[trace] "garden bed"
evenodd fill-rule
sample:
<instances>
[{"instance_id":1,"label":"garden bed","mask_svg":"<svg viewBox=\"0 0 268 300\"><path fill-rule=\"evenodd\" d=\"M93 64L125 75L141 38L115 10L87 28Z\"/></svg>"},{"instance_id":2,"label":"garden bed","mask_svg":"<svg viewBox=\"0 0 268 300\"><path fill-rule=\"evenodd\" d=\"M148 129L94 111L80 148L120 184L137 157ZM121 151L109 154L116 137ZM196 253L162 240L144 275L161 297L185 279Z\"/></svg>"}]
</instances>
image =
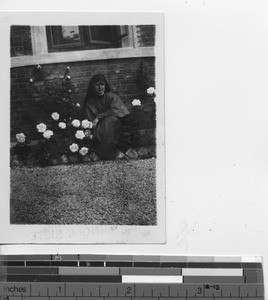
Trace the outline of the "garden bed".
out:
<instances>
[{"instance_id":1,"label":"garden bed","mask_svg":"<svg viewBox=\"0 0 268 300\"><path fill-rule=\"evenodd\" d=\"M33 67L33 73L28 85L29 92L38 104L39 110L34 112L31 108L24 117L30 122L31 126L25 131L17 133L11 136L11 142L16 144L11 146L10 163L11 167L21 167L26 166L30 167L43 166L41 167L93 162L99 160L95 153L99 147L99 140L95 134L95 123L86 119L84 106L74 97L76 86L72 82L71 71L68 65L61 74L51 75L40 65ZM131 99L131 104L128 103L130 113L120 119L122 125L119 132L117 132L117 147L123 152L118 152L116 158L125 159L149 158L156 157L155 141L156 115L155 88L149 86L145 70L144 72L142 64L137 76L140 87L139 99Z\"/></svg>"}]
</instances>

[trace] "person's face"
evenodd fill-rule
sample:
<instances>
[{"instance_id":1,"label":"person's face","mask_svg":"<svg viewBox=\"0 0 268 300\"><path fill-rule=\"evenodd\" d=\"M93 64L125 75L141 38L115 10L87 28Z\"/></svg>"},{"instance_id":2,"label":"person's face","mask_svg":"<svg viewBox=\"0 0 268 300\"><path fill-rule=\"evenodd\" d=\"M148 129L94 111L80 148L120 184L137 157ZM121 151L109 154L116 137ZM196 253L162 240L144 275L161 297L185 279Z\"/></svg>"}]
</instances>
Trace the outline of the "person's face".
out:
<instances>
[{"instance_id":1,"label":"person's face","mask_svg":"<svg viewBox=\"0 0 268 300\"><path fill-rule=\"evenodd\" d=\"M105 84L103 82L99 82L97 83L92 87L94 87L94 91L96 95L100 96L104 94L105 90Z\"/></svg>"}]
</instances>

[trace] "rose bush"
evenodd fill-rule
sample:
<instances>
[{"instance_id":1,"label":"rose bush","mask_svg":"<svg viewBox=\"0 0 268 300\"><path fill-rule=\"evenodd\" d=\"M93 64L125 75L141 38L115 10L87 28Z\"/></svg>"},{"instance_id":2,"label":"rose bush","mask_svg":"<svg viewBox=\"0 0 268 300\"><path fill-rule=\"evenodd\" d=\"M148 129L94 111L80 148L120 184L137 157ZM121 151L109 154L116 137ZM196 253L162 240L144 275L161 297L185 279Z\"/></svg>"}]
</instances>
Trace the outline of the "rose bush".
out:
<instances>
[{"instance_id":1,"label":"rose bush","mask_svg":"<svg viewBox=\"0 0 268 300\"><path fill-rule=\"evenodd\" d=\"M39 100L40 110L44 112L40 115L36 114L30 117L35 122L36 130L35 139L38 139L38 142L32 145L27 143L26 135L22 132L16 134L16 138L17 144L11 148L11 158L18 157L20 161L26 164L28 159L35 160L37 165L45 166L57 163L61 161L68 162L68 156L72 153L77 156L79 161L86 161L85 156L89 153L93 152L93 136L90 130L93 123L81 117L81 111L80 104L77 99L73 99L74 86L71 79L70 72L70 66L66 67L64 74L52 78L47 74L42 66L39 65L33 68L33 73L29 80L29 88L38 102Z\"/></svg>"}]
</instances>

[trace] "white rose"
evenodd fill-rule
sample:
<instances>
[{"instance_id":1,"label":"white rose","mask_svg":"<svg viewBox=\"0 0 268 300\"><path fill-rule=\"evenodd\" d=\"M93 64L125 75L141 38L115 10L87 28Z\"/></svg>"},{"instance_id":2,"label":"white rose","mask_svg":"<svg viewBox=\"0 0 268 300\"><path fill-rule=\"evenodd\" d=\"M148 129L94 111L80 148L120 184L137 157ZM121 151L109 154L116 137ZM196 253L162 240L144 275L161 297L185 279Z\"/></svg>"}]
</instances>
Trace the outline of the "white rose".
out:
<instances>
[{"instance_id":1,"label":"white rose","mask_svg":"<svg viewBox=\"0 0 268 300\"><path fill-rule=\"evenodd\" d=\"M78 145L74 143L71 145L70 145L69 149L70 147L70 149L73 153L78 151L79 149Z\"/></svg>"},{"instance_id":2,"label":"white rose","mask_svg":"<svg viewBox=\"0 0 268 300\"><path fill-rule=\"evenodd\" d=\"M56 112L54 112L54 114L53 112L51 116L52 118L52 119L56 121L59 120L60 115Z\"/></svg>"},{"instance_id":3,"label":"white rose","mask_svg":"<svg viewBox=\"0 0 268 300\"><path fill-rule=\"evenodd\" d=\"M47 139L51 139L49 138L53 135L53 131L49 130L47 130L43 133L43 137Z\"/></svg>"},{"instance_id":4,"label":"white rose","mask_svg":"<svg viewBox=\"0 0 268 300\"><path fill-rule=\"evenodd\" d=\"M86 119L82 121L82 127L86 129L87 128L92 128L93 127L93 123L89 121Z\"/></svg>"},{"instance_id":5,"label":"white rose","mask_svg":"<svg viewBox=\"0 0 268 300\"><path fill-rule=\"evenodd\" d=\"M78 107L80 107L80 104L78 103L75 105Z\"/></svg>"},{"instance_id":6,"label":"white rose","mask_svg":"<svg viewBox=\"0 0 268 300\"><path fill-rule=\"evenodd\" d=\"M47 127L44 123L41 123L36 126L36 127L38 131L38 132L42 133L46 131Z\"/></svg>"},{"instance_id":7,"label":"white rose","mask_svg":"<svg viewBox=\"0 0 268 300\"><path fill-rule=\"evenodd\" d=\"M147 94L152 96L152 95L156 93L156 91L154 87L149 87L147 90Z\"/></svg>"},{"instance_id":8,"label":"white rose","mask_svg":"<svg viewBox=\"0 0 268 300\"><path fill-rule=\"evenodd\" d=\"M16 138L19 143L24 143L26 138L27 137L23 134L25 133L18 133L17 135L16 133Z\"/></svg>"},{"instance_id":9,"label":"white rose","mask_svg":"<svg viewBox=\"0 0 268 300\"><path fill-rule=\"evenodd\" d=\"M75 137L78 139L82 140L85 136L84 132L81 130L77 130L79 131L76 131Z\"/></svg>"},{"instance_id":10,"label":"white rose","mask_svg":"<svg viewBox=\"0 0 268 300\"><path fill-rule=\"evenodd\" d=\"M132 101L132 105L135 106L141 106L141 101L139 99L135 99Z\"/></svg>"},{"instance_id":11,"label":"white rose","mask_svg":"<svg viewBox=\"0 0 268 300\"><path fill-rule=\"evenodd\" d=\"M61 129L65 129L66 128L66 124L64 122L60 122L58 125Z\"/></svg>"},{"instance_id":12,"label":"white rose","mask_svg":"<svg viewBox=\"0 0 268 300\"><path fill-rule=\"evenodd\" d=\"M82 147L79 151L80 154L82 155L86 155L88 152L88 148L84 147Z\"/></svg>"},{"instance_id":13,"label":"white rose","mask_svg":"<svg viewBox=\"0 0 268 300\"><path fill-rule=\"evenodd\" d=\"M80 121L76 119L75 118L72 122L72 125L77 128L80 126Z\"/></svg>"}]
</instances>

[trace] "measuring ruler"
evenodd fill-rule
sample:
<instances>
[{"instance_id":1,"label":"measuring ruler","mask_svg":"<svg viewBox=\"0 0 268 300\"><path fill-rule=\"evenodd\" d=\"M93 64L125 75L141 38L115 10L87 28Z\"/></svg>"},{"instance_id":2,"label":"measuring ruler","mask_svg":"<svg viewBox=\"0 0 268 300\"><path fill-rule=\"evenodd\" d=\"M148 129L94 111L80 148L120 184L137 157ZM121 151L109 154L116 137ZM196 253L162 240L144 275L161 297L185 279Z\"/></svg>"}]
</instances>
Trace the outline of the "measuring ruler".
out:
<instances>
[{"instance_id":1,"label":"measuring ruler","mask_svg":"<svg viewBox=\"0 0 268 300\"><path fill-rule=\"evenodd\" d=\"M261 257L192 257L170 256L114 255L55 255L0 255L0 300L58 300L62 299L73 300L140 300L145 299L150 300L201 299L258 300L264 299L264 289L262 263Z\"/></svg>"}]
</instances>

